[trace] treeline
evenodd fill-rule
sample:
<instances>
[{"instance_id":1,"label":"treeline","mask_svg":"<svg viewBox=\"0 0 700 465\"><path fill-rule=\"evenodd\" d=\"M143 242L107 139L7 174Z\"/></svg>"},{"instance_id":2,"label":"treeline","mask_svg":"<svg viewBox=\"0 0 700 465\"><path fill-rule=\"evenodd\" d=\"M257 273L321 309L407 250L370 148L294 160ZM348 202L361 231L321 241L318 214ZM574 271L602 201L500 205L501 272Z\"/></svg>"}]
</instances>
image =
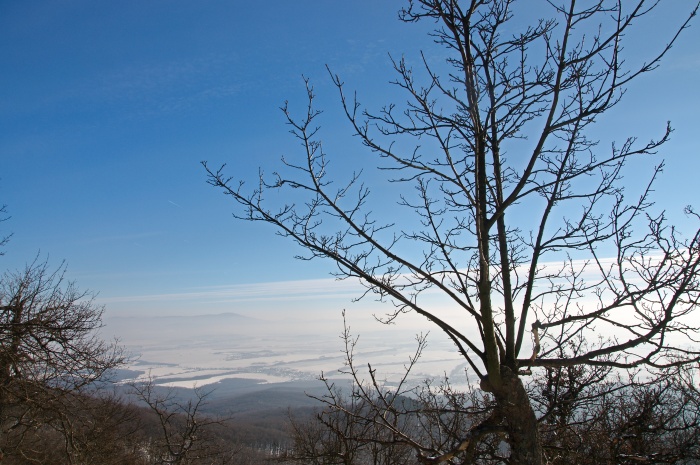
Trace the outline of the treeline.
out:
<instances>
[{"instance_id":1,"label":"treeline","mask_svg":"<svg viewBox=\"0 0 700 465\"><path fill-rule=\"evenodd\" d=\"M226 419L200 412L207 398L201 392L189 400L169 395L173 393L148 382L139 387L148 397L118 395L107 383L85 393L56 392L31 408L18 405L4 410L1 464L115 464L153 465L158 464L222 465L271 464L354 465L377 464L390 465L440 463L508 464L508 445L505 435L493 434L500 429L499 419L483 422L495 412L489 395L475 388L463 392L452 388L447 378L439 382L429 381L399 395L378 385L356 385L342 392L329 384L324 407L312 414L309 408L297 410L286 422L283 414L257 424L251 414ZM697 371L684 369L663 378L628 383L608 372L604 388L589 382L603 374L575 370L549 371L535 378L528 388L537 402L544 449L550 464L695 464L700 462L700 398L697 387Z\"/></svg>"},{"instance_id":2,"label":"treeline","mask_svg":"<svg viewBox=\"0 0 700 465\"><path fill-rule=\"evenodd\" d=\"M3 433L0 443L3 454L0 463L16 465L25 464L105 464L113 465L218 464L240 465L261 463L271 457L278 456L287 445L279 442L284 439L282 420L266 429L250 423L250 419L224 419L199 413L199 401L191 402L164 396L159 398L160 404L144 404L115 391L105 385L98 391L87 393L56 393L53 404L30 409L17 406L6 411L3 423ZM264 432L259 438L255 435Z\"/></svg>"},{"instance_id":3,"label":"treeline","mask_svg":"<svg viewBox=\"0 0 700 465\"><path fill-rule=\"evenodd\" d=\"M510 446L504 425L507 419L499 417L492 395L475 387L465 390L455 390L447 379L426 382L420 387L408 388L397 395L396 388L386 389L372 380L368 385L357 384L348 392L340 392L329 382L325 408L311 419L291 419L293 445L281 455L280 461L287 464L338 465L478 464L483 465L510 464ZM662 464L688 465L700 463L700 396L697 367L666 371L655 376L638 374L623 378L609 368L568 367L548 369L534 377L527 389L536 407L538 426L547 463L553 465L611 465Z\"/></svg>"}]
</instances>

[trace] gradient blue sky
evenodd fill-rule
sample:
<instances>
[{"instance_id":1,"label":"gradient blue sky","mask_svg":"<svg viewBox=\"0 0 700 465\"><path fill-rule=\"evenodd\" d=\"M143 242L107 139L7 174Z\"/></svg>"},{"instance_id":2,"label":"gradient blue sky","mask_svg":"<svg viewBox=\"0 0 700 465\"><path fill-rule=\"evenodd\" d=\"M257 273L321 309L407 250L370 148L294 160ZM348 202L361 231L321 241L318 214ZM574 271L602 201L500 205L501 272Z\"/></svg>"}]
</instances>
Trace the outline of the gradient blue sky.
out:
<instances>
[{"instance_id":1,"label":"gradient blue sky","mask_svg":"<svg viewBox=\"0 0 700 465\"><path fill-rule=\"evenodd\" d=\"M0 269L20 268L39 253L57 265L65 258L70 276L82 287L97 291L111 314L166 313L186 314L279 309L289 301L317 302L307 308L330 309L335 317L355 292L350 286L329 287L321 281L333 267L330 263L295 261L295 245L278 237L265 225L233 221L232 206L220 193L206 185L200 160L229 164L231 175L252 180L260 165L272 171L281 157L297 150L278 107L286 100L302 111L305 96L301 74L313 79L319 98L319 106L325 109L323 136L331 155L350 164L362 149L340 116L335 93L324 67L327 63L363 101L378 106L396 94L387 83L393 78L388 53L413 59L421 48L437 61L445 54L425 36L430 24L400 24L396 14L402 2L309 0L260 2L151 0L109 2L84 0L0 1L0 204L7 204L11 219L0 224L0 232L15 233L0 260ZM656 72L631 87L625 104L605 120L601 135L622 140L630 134L647 138L659 133L669 119L677 131L663 153L668 166L657 188L657 202L668 209L675 221L683 223L682 206L698 201L697 178L700 167L699 117L700 25L697 20ZM680 23L679 11L688 9L689 3L677 1L642 25L631 54L650 49L666 26ZM303 312L304 304L290 304L288 308Z\"/></svg>"}]
</instances>

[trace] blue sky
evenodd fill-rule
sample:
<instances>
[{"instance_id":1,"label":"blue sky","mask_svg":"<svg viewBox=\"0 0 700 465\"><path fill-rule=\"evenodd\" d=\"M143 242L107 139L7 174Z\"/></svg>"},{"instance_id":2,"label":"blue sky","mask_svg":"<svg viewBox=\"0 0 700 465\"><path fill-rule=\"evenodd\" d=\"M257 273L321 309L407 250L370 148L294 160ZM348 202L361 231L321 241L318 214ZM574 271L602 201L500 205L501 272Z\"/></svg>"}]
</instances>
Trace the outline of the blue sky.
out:
<instances>
[{"instance_id":1,"label":"blue sky","mask_svg":"<svg viewBox=\"0 0 700 465\"><path fill-rule=\"evenodd\" d=\"M328 308L336 317L354 292L347 287L326 288L317 281L327 277L332 263L294 261L297 249L265 225L232 220L233 205L207 184L199 162L228 163L232 176L253 180L260 165L272 172L281 157L297 151L279 108L286 101L302 111L305 97L301 75L309 76L317 88L319 106L325 110L323 136L330 155L350 166L363 151L340 116L335 91L324 68L326 64L342 76L350 89L357 89L360 100L379 107L396 93L387 83L393 78L388 54L414 59L421 48L437 60L444 54L425 34L430 24L402 24L396 18L401 2L369 1L338 2L325 0L254 2L157 0L108 2L62 1L0 2L0 204L7 204L10 220L0 224L1 231L15 233L0 260L1 269L19 268L39 254L57 265L65 258L70 276L81 286L97 292L112 314L199 313L278 310L284 301L312 295L317 310ZM657 188L657 201L681 224L683 205L697 202L697 174L700 170L699 116L700 26L696 21L658 70L631 87L626 102L600 124L602 137L658 134L669 119L677 131L663 153L668 166ZM670 7L642 25L631 54L650 48L666 25L679 23L678 11L687 9L684 2L669 2ZM289 306L302 312L302 305Z\"/></svg>"}]
</instances>

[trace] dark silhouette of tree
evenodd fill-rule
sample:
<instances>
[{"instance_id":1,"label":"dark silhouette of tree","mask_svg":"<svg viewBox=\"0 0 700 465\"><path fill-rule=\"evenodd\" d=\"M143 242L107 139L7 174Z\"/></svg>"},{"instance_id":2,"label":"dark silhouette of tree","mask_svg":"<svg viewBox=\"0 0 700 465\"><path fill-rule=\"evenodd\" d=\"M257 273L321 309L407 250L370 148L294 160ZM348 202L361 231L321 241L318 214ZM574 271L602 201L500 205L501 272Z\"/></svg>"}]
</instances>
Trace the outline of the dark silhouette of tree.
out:
<instances>
[{"instance_id":1,"label":"dark silhouette of tree","mask_svg":"<svg viewBox=\"0 0 700 465\"><path fill-rule=\"evenodd\" d=\"M0 237L0 256L4 255L5 251L3 250L4 246L8 243L11 236L11 234L7 234ZM2 205L0 208L0 223L5 221L10 218L6 216L6 205Z\"/></svg>"},{"instance_id":2,"label":"dark silhouette of tree","mask_svg":"<svg viewBox=\"0 0 700 465\"><path fill-rule=\"evenodd\" d=\"M528 387L540 424L544 448L551 464L599 464L603 463L634 464L640 463L673 464L692 463L700 458L700 394L697 388L699 368L688 365L644 373L633 370L622 372L603 366L578 365L562 367L548 368L537 375Z\"/></svg>"},{"instance_id":3,"label":"dark silhouette of tree","mask_svg":"<svg viewBox=\"0 0 700 465\"><path fill-rule=\"evenodd\" d=\"M432 458L432 462L449 461L459 456L468 464L479 458L484 463L492 463L484 460L498 455L500 440L471 441L470 447L461 447L465 433L473 437L480 437L502 430L498 425L482 423L478 429L471 426L493 414L493 400L473 388L463 392L453 389L447 377L443 381L425 380L424 385L414 386L408 382L408 376L425 348L426 340L422 335L417 338L417 349L408 362L402 379L388 386L378 380L376 370L368 363L369 380L365 380L360 369L356 364L354 352L359 338L351 335L347 326L343 337L346 362L340 373L350 376L352 382L348 389L343 389L322 375L321 380L325 383L327 392L323 397L316 397L324 407L315 417L305 421L292 417L290 421L293 445L281 458L282 463L336 464L353 465L372 463L391 465L425 463L425 457L416 457L415 448L435 451L450 450L446 455Z\"/></svg>"},{"instance_id":4,"label":"dark silhouette of tree","mask_svg":"<svg viewBox=\"0 0 700 465\"><path fill-rule=\"evenodd\" d=\"M67 393L57 402L45 405L41 410L36 409L29 413L33 418L33 428L10 428L4 431L3 443L5 454L1 463L10 465L41 464L89 464L124 465L148 465L143 453L143 448L146 443L141 434L138 411L125 403L104 385L105 389L84 393Z\"/></svg>"},{"instance_id":5,"label":"dark silhouette of tree","mask_svg":"<svg viewBox=\"0 0 700 465\"><path fill-rule=\"evenodd\" d=\"M378 111L363 108L355 97L349 97L339 76L330 73L354 133L378 160L392 182L407 186L396 200L412 215L395 215L396 222L376 218L394 215L362 180L359 169L342 182L345 173L334 174L319 137L313 89L307 80L308 107L301 118L294 118L286 105L282 108L304 153L299 160L284 158L284 169L268 177L261 175L252 189L204 163L209 182L241 205L237 218L270 223L306 250L305 259L326 258L337 264L337 277L359 279L370 294L395 305L385 319L388 323L404 312L416 312L441 329L453 342L494 402L492 413L462 433L462 441L439 450L416 441L410 444L425 463L448 462L477 443L502 436L508 446L507 461L513 464L543 464L545 460L538 418L523 380L534 372L582 367L608 367L622 370L673 369L699 360L697 319L691 314L699 300L700 229L684 236L653 206L653 183L664 166L658 161L647 180L631 184L622 180L626 168L656 153L672 134L670 124L654 139L642 142L632 136L605 149L591 135L592 126L603 113L611 115L632 82L657 68L698 9L695 3L664 40L658 27L659 46L640 62L624 55L624 47L633 27L665 3L661 2L608 0L547 2L552 17L526 25L513 19L532 3L503 0L413 0L399 13L403 22L432 21L437 25L431 37L448 51L447 67L433 66L426 56L416 72L402 59L393 61L397 76L393 83L408 94L407 104L389 103ZM431 306L426 291L441 292L464 317L452 320ZM565 404L558 404L550 416L566 417ZM699 218L690 206L686 208L691 223ZM296 200L274 205L272 198ZM575 351L564 350L570 343L579 344Z\"/></svg>"},{"instance_id":6,"label":"dark silhouette of tree","mask_svg":"<svg viewBox=\"0 0 700 465\"><path fill-rule=\"evenodd\" d=\"M209 393L199 388L193 390L193 398L185 399L177 395L173 389L158 387L152 377L145 382L133 382L131 386L136 399L146 405L156 418L157 430L151 437L151 441L146 448L150 463L156 465L237 464L236 457L243 449L235 444L221 442L212 430L225 424L228 419L202 414L201 410L206 404Z\"/></svg>"},{"instance_id":7,"label":"dark silhouette of tree","mask_svg":"<svg viewBox=\"0 0 700 465\"><path fill-rule=\"evenodd\" d=\"M6 454L29 456L33 454L32 438L37 439L37 431L65 432L61 436L65 453L69 455L80 452L74 431L66 425L67 419L75 420L74 414L79 417L74 403L83 399L82 394L89 390L96 392L96 382L103 379L114 368L124 363L125 357L120 346L104 342L97 333L101 325L102 307L95 304L91 294L78 289L74 283L65 281L65 265L52 271L46 262L35 260L22 271L6 272L0 280L0 416L1 446Z\"/></svg>"},{"instance_id":8,"label":"dark silhouette of tree","mask_svg":"<svg viewBox=\"0 0 700 465\"><path fill-rule=\"evenodd\" d=\"M404 383L385 385L379 382L373 369L369 367L369 381L364 381L353 361L353 350L357 341L346 332L346 371L354 381L345 391L325 378L327 394L319 399L324 406L315 417L290 418L292 442L290 447L278 460L283 463L360 465L370 463L389 464L459 463L485 465L508 463L509 459L503 440L507 431L501 423L490 421L498 407L493 396L470 385L466 390L455 390L447 377L441 380L427 380L421 386L411 386ZM698 367L686 366L644 375L633 372L622 373L608 367L577 365L540 370L526 386L537 415L543 450L549 465L652 464L689 464L700 459L700 399ZM417 448L436 451L430 459L412 453ZM410 371L415 355L407 365ZM417 356L424 341L420 340Z\"/></svg>"}]
</instances>

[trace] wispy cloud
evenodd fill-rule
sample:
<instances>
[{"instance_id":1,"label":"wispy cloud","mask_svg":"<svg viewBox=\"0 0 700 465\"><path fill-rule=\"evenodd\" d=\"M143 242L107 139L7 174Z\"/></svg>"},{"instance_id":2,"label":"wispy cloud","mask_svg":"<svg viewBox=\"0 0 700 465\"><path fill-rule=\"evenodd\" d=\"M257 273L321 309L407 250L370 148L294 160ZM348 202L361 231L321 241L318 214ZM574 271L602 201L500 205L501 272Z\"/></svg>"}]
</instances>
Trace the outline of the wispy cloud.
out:
<instances>
[{"instance_id":1,"label":"wispy cloud","mask_svg":"<svg viewBox=\"0 0 700 465\"><path fill-rule=\"evenodd\" d=\"M358 280L338 280L331 278L313 279L198 287L178 292L115 296L99 298L101 304L124 304L147 308L185 306L199 308L203 305L239 303L256 304L283 302L291 303L296 302L316 302L334 300L347 302L361 296L366 289ZM600 273L595 264L585 260L573 260L567 265L561 262L541 263L540 272L543 276L558 276L562 269L568 266L569 272L574 271L579 272L579 277L593 281L600 279ZM424 299L431 299L431 305L446 306L438 303L442 294L437 288L428 289L422 294ZM601 265L605 269L615 264L615 258L601 259Z\"/></svg>"},{"instance_id":2,"label":"wispy cloud","mask_svg":"<svg viewBox=\"0 0 700 465\"><path fill-rule=\"evenodd\" d=\"M181 301L216 302L289 301L343 298L349 299L358 296L364 289L358 281L341 280L325 279L301 280L204 287L185 292L139 295L110 297L100 299L101 303L134 302L170 302Z\"/></svg>"}]
</instances>

